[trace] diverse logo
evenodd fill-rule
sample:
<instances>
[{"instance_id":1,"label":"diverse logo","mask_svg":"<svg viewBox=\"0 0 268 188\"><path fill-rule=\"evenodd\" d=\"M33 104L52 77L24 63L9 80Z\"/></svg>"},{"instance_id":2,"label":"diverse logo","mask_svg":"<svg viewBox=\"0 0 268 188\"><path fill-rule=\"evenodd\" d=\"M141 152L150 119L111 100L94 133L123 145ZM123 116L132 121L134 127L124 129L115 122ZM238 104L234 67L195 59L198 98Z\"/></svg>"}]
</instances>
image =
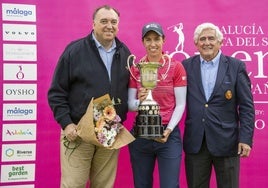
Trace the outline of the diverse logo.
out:
<instances>
[{"instance_id":1,"label":"diverse logo","mask_svg":"<svg viewBox=\"0 0 268 188\"><path fill-rule=\"evenodd\" d=\"M2 149L2 150L5 154L6 155L2 155L2 161L4 161L4 156L8 157L9 158L13 156L14 156L15 151L11 148L8 148L5 150Z\"/></svg>"},{"instance_id":2,"label":"diverse logo","mask_svg":"<svg viewBox=\"0 0 268 188\"><path fill-rule=\"evenodd\" d=\"M36 159L36 144L3 144L2 147L2 160L3 162L20 161L32 161Z\"/></svg>"}]
</instances>

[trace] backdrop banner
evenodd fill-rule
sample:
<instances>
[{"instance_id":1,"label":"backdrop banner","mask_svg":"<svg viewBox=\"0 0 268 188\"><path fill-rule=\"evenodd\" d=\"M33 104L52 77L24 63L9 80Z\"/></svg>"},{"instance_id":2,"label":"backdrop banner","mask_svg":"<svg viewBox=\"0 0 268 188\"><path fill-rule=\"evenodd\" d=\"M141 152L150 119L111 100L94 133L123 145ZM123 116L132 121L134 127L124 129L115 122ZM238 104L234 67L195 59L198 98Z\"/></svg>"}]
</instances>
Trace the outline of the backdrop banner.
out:
<instances>
[{"instance_id":1,"label":"backdrop banner","mask_svg":"<svg viewBox=\"0 0 268 188\"><path fill-rule=\"evenodd\" d=\"M108 4L118 9L120 14L119 32L118 36L139 59L145 55L145 50L142 45L141 30L143 25L152 21L158 22L162 25L166 38L163 50L179 61L198 53L193 41L193 34L196 26L204 22L211 22L219 26L224 35L224 40L222 49L223 53L240 59L246 63L248 73L252 82L252 91L254 98L256 119L255 124L254 144L250 157L241 159L240 188L266 187L268 183L267 173L268 169L267 150L268 138L268 42L268 23L266 19L268 15L268 8L266 0L253 1L249 0L235 0L231 1L221 0L214 1L206 0L170 0L162 1L140 0L132 1L106 0L46 0L42 1L30 0L1 0L1 7L2 14L1 21L0 53L1 59L0 98L1 104L0 108L1 136L0 187L7 188L58 188L60 183L60 159L59 155L60 127L54 119L47 101L47 92L50 85L55 67L60 56L67 44L77 39L87 36L92 28L92 15L95 8L101 5ZM129 155L127 146L123 146L120 153L115 188L133 188L133 179ZM180 177L180 184L182 188L187 187L183 159ZM123 125L130 131L134 118L134 114L129 112L127 121ZM158 172L156 167L154 175L154 187L159 188ZM183 119L179 124L183 135L184 123ZM211 183L211 187L216 187L214 174Z\"/></svg>"}]
</instances>

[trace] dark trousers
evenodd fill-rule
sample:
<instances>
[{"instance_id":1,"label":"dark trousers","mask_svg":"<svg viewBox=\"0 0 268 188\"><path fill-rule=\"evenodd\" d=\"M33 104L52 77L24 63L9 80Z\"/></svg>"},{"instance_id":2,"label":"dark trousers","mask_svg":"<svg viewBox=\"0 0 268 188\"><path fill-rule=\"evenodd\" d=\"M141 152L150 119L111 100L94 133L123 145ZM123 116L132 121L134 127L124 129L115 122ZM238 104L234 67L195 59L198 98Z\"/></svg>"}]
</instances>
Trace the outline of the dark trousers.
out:
<instances>
[{"instance_id":1,"label":"dark trousers","mask_svg":"<svg viewBox=\"0 0 268 188\"><path fill-rule=\"evenodd\" d=\"M153 188L153 173L156 161L157 160L158 164L158 168L160 180L160 188L179 188L179 176L181 159L182 151L182 146L179 128L177 126L172 132L169 137L167 143L160 143L153 140L146 139L142 138L138 138L133 142L129 144L129 148L131 160L132 168L134 179L135 188Z\"/></svg>"},{"instance_id":2,"label":"dark trousers","mask_svg":"<svg viewBox=\"0 0 268 188\"><path fill-rule=\"evenodd\" d=\"M186 173L188 188L209 188L212 168L213 165L215 171L217 183L217 188L239 188L239 175L240 161L239 156L229 157L218 157L212 156L208 150L207 146L204 140L201 150L196 154L185 154L185 161Z\"/></svg>"}]
</instances>

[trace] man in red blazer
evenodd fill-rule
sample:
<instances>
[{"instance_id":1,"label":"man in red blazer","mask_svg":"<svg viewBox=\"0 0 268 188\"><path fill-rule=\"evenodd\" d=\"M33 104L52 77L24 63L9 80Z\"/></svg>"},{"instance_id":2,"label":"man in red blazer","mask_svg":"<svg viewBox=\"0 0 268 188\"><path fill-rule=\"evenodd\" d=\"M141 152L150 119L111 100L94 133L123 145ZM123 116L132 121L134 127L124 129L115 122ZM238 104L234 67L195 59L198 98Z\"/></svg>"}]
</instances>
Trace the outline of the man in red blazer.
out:
<instances>
[{"instance_id":1,"label":"man in red blazer","mask_svg":"<svg viewBox=\"0 0 268 188\"><path fill-rule=\"evenodd\" d=\"M222 54L221 47L223 39L223 35L217 26L211 23L203 23L197 27L194 33L194 42L201 55L196 55L187 59L182 62L187 73L187 114L185 123L184 140L185 161L187 181L189 188L209 188L212 166L215 170L217 183L218 188L239 188L239 175L240 157L248 157L252 146L254 127L254 105L251 90L251 82L248 76L244 62Z\"/></svg>"}]
</instances>

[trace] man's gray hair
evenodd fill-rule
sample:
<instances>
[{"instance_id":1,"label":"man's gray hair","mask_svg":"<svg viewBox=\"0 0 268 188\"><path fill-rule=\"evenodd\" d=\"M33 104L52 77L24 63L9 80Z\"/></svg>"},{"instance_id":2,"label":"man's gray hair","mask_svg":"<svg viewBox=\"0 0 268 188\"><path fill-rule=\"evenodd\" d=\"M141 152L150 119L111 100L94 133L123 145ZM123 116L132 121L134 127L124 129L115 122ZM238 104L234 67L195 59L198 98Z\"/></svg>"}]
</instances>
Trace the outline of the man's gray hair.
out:
<instances>
[{"instance_id":1,"label":"man's gray hair","mask_svg":"<svg viewBox=\"0 0 268 188\"><path fill-rule=\"evenodd\" d=\"M198 41L200 34L204 31L202 30L208 29L212 29L216 31L216 37L219 42L222 42L223 38L223 34L220 30L219 27L211 23L203 23L199 25L198 25L195 30L194 33L194 43L196 44Z\"/></svg>"}]
</instances>

